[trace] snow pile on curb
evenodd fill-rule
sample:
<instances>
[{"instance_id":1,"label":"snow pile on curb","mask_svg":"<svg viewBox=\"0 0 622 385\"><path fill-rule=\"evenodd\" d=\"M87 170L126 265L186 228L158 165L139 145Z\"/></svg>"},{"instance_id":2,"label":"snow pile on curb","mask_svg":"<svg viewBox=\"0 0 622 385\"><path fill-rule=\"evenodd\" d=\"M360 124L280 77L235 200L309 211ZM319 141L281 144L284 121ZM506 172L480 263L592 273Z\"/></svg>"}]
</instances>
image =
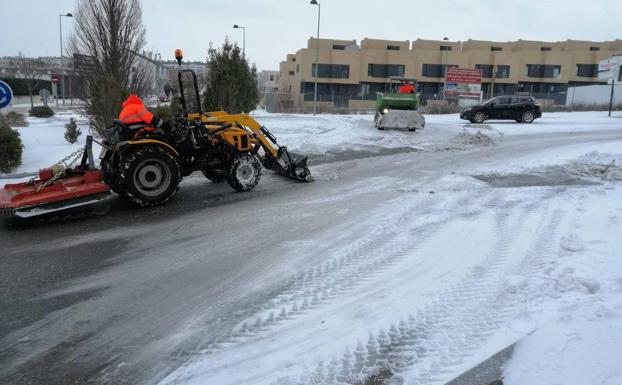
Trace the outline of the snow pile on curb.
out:
<instances>
[{"instance_id":1,"label":"snow pile on curb","mask_svg":"<svg viewBox=\"0 0 622 385\"><path fill-rule=\"evenodd\" d=\"M460 145L479 145L483 146L494 145L495 143L493 139L487 135L478 130L476 133L472 133L465 130L452 138L451 141L453 144Z\"/></svg>"},{"instance_id":2,"label":"snow pile on curb","mask_svg":"<svg viewBox=\"0 0 622 385\"><path fill-rule=\"evenodd\" d=\"M604 154L594 151L566 164L562 167L564 171L577 176L591 178L595 178L606 181L622 181L622 169L620 161L622 157L610 154Z\"/></svg>"}]
</instances>

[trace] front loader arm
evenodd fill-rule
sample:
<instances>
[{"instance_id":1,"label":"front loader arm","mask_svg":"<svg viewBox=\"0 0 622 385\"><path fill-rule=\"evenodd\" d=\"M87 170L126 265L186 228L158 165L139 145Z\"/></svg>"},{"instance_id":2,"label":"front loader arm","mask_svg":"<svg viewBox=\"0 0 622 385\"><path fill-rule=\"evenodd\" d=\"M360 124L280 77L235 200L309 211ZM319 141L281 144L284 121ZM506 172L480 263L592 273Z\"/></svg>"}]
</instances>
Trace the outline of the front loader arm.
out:
<instances>
[{"instance_id":1,"label":"front loader arm","mask_svg":"<svg viewBox=\"0 0 622 385\"><path fill-rule=\"evenodd\" d=\"M265 153L264 166L269 169L294 179L302 181L312 181L312 177L308 168L307 163L308 158L305 156L295 156L289 152L285 146L279 146L274 136L269 132L267 128L261 125L253 118L247 114L228 114L220 112L209 112L201 118L202 122L207 123L229 124L233 126L243 127L249 131L254 139L261 145Z\"/></svg>"}]
</instances>

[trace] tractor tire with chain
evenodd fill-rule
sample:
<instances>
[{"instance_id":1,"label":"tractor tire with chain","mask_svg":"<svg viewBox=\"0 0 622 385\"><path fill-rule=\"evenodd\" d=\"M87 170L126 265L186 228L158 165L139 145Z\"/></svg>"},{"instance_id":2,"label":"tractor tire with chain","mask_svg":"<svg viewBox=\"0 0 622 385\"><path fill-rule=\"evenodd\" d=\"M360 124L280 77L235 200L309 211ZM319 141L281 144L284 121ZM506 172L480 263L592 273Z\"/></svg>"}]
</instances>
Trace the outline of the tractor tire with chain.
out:
<instances>
[{"instance_id":1,"label":"tractor tire with chain","mask_svg":"<svg viewBox=\"0 0 622 385\"><path fill-rule=\"evenodd\" d=\"M241 154L235 157L233 161L227 166L226 177L227 182L231 187L240 192L246 192L251 190L258 184L261 174L261 164L258 158L254 155L246 153L247 154Z\"/></svg>"},{"instance_id":2,"label":"tractor tire with chain","mask_svg":"<svg viewBox=\"0 0 622 385\"><path fill-rule=\"evenodd\" d=\"M114 192L122 196L122 192L119 186L118 171L113 166L113 160L109 158L101 160L100 164L103 174L103 180L106 185Z\"/></svg>"},{"instance_id":3,"label":"tractor tire with chain","mask_svg":"<svg viewBox=\"0 0 622 385\"><path fill-rule=\"evenodd\" d=\"M170 200L177 191L182 177L179 164L175 156L159 146L140 147L126 154L120 159L119 166L118 186L120 190L119 194L138 206L145 207L163 204Z\"/></svg>"},{"instance_id":4,"label":"tractor tire with chain","mask_svg":"<svg viewBox=\"0 0 622 385\"><path fill-rule=\"evenodd\" d=\"M221 159L215 158L209 158L202 161L201 170L204 176L209 180L216 183L220 183L226 181L226 165Z\"/></svg>"}]
</instances>

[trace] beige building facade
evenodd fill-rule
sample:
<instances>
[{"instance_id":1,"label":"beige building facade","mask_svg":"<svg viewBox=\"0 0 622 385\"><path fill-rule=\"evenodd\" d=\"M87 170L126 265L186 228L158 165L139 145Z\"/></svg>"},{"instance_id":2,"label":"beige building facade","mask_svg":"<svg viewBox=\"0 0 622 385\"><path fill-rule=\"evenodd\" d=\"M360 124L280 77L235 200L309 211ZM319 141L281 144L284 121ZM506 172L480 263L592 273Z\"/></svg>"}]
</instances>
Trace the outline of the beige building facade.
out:
<instances>
[{"instance_id":1,"label":"beige building facade","mask_svg":"<svg viewBox=\"0 0 622 385\"><path fill-rule=\"evenodd\" d=\"M369 109L374 108L376 91L383 91L391 76L415 77L418 81L418 89L424 100L440 98L443 91L445 68L452 67L482 69L482 89L484 97L506 94L523 94L563 105L567 86L601 84L597 77L598 62L609 57L622 54L622 40L603 42L573 41L551 42L529 41L499 42L470 40L462 42L428 40L402 41L379 40L366 38L358 44L356 40L310 39L306 47L288 55L280 64L279 93L279 110L304 111L312 110L314 101L316 49L318 46L318 107L320 111Z\"/></svg>"}]
</instances>

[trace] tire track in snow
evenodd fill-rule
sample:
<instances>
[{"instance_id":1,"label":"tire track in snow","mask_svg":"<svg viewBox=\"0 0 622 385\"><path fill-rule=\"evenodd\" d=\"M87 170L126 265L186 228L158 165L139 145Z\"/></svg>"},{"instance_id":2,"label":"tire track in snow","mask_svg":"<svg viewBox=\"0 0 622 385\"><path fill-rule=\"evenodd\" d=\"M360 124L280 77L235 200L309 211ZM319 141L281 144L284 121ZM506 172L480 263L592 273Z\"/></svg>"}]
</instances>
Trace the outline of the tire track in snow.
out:
<instances>
[{"instance_id":1,"label":"tire track in snow","mask_svg":"<svg viewBox=\"0 0 622 385\"><path fill-rule=\"evenodd\" d=\"M365 282L397 262L426 238L434 233L434 229L458 217L466 217L477 215L479 209L470 207L469 203L475 201L481 194L477 192L462 193L448 206L446 201L430 195L409 205L403 205L403 210L395 217L378 225L370 235L344 248L334 249L330 253L336 255L325 262L298 274L284 284L274 289L261 302L245 304L244 308L251 309L243 314L233 315L238 319L224 318L219 321L236 325L223 335L201 343L190 349L180 349L174 359L181 359L185 356L206 355L260 337L276 327L281 327L304 312L319 310L322 305L346 295ZM427 221L415 221L420 216L424 217L431 216Z\"/></svg>"},{"instance_id":2,"label":"tire track in snow","mask_svg":"<svg viewBox=\"0 0 622 385\"><path fill-rule=\"evenodd\" d=\"M518 199L508 201L504 198L505 194L498 191L484 196L480 193L464 194L449 204L446 199L427 206L428 213L440 211L454 215L433 228L423 222L420 227L429 227L432 236L439 227L457 217L457 212L467 216L478 215L483 207L488 212L495 209L497 216L497 244L482 266L474 269L470 280L457 285L419 312L380 332L372 335L373 341L364 346L361 341L354 351L347 349L345 355L319 367L316 374L297 379L289 378L280 379L278 383L319 383L332 384L339 383L335 377L346 366L348 375L360 379L383 368L388 368L388 361L392 362L394 374L410 368L409 361L403 359L401 352L411 352L407 343L401 343L401 339L409 334L417 336L415 345L420 356L417 362L428 362L428 377L441 376L451 372L451 367L460 363L466 352L482 344L491 333L498 328L511 313L503 314L506 318L501 319L481 311L477 312L478 308L490 308L489 304L481 302L489 299L485 293L494 291L489 288L499 288L500 283L491 283L489 277L495 275L487 270L500 271L506 260L498 261L494 254L505 254L513 239L510 235L516 232L522 222L551 198L557 195L556 191L538 189L531 200L523 195ZM251 324L253 317L247 317L244 332L237 328L223 338L201 344L188 354L208 359L211 354L227 354L227 349L260 340L269 333L273 334L296 318L298 314L289 314L287 308L282 319L274 310L267 325ZM324 271L316 267L299 276L311 287L326 278ZM272 302L282 293L292 294L286 288L275 292L265 303L273 309L279 310L279 303ZM250 356L245 355L243 362L249 363L274 352L265 349ZM320 296L315 306L309 306L307 311L321 311L323 305L336 298L326 298L324 303ZM389 226L380 226L403 232L402 222L394 218ZM375 244L366 239L354 245L349 251L354 251ZM461 344L451 345L451 349L443 355L445 347L438 340L461 341ZM163 383L177 383L183 378L172 373ZM344 356L359 357L365 357L365 366L349 359ZM361 354L361 345L366 352L368 347L377 353L367 355ZM451 334L451 324L457 322L463 325ZM379 248L386 255L393 255L395 250ZM410 206L396 218L407 218ZM371 279L382 270L378 270L367 277ZM192 360L182 366L191 369ZM464 325L472 324L472 330L465 330ZM511 210L520 207L519 216ZM293 285L298 289L304 289L305 285ZM353 378L340 374L341 379ZM469 302L474 303L470 308L465 308ZM373 234L387 234L376 230ZM518 217L509 224L508 220ZM338 272L345 271L338 266ZM346 291L341 296L351 293ZM438 354L440 359L434 361Z\"/></svg>"},{"instance_id":3,"label":"tire track in snow","mask_svg":"<svg viewBox=\"0 0 622 385\"><path fill-rule=\"evenodd\" d=\"M510 221L512 206L498 209L496 219L497 224L496 245L491 253L479 267L474 268L470 277L438 296L436 300L414 314L376 333L370 333L367 343L359 341L353 351L348 347L342 357L333 359L327 363L320 363L314 373L295 381L281 379L278 383L327 384L356 383L372 375L383 376L395 376L398 383L402 380L399 374L409 369L409 383L418 384L442 383L450 379L451 368L461 363L475 349L479 347L514 314L515 305L503 287L503 272L507 269L506 264L511 257L509 252L513 239L512 234L519 233L524 226L526 219L553 197L557 195L559 191L549 191L522 206L522 212L514 222ZM537 261L550 251L553 244L550 240L555 237L563 213L558 210L549 215L543 214L539 222L541 230L518 265L518 270L538 270Z\"/></svg>"}]
</instances>

